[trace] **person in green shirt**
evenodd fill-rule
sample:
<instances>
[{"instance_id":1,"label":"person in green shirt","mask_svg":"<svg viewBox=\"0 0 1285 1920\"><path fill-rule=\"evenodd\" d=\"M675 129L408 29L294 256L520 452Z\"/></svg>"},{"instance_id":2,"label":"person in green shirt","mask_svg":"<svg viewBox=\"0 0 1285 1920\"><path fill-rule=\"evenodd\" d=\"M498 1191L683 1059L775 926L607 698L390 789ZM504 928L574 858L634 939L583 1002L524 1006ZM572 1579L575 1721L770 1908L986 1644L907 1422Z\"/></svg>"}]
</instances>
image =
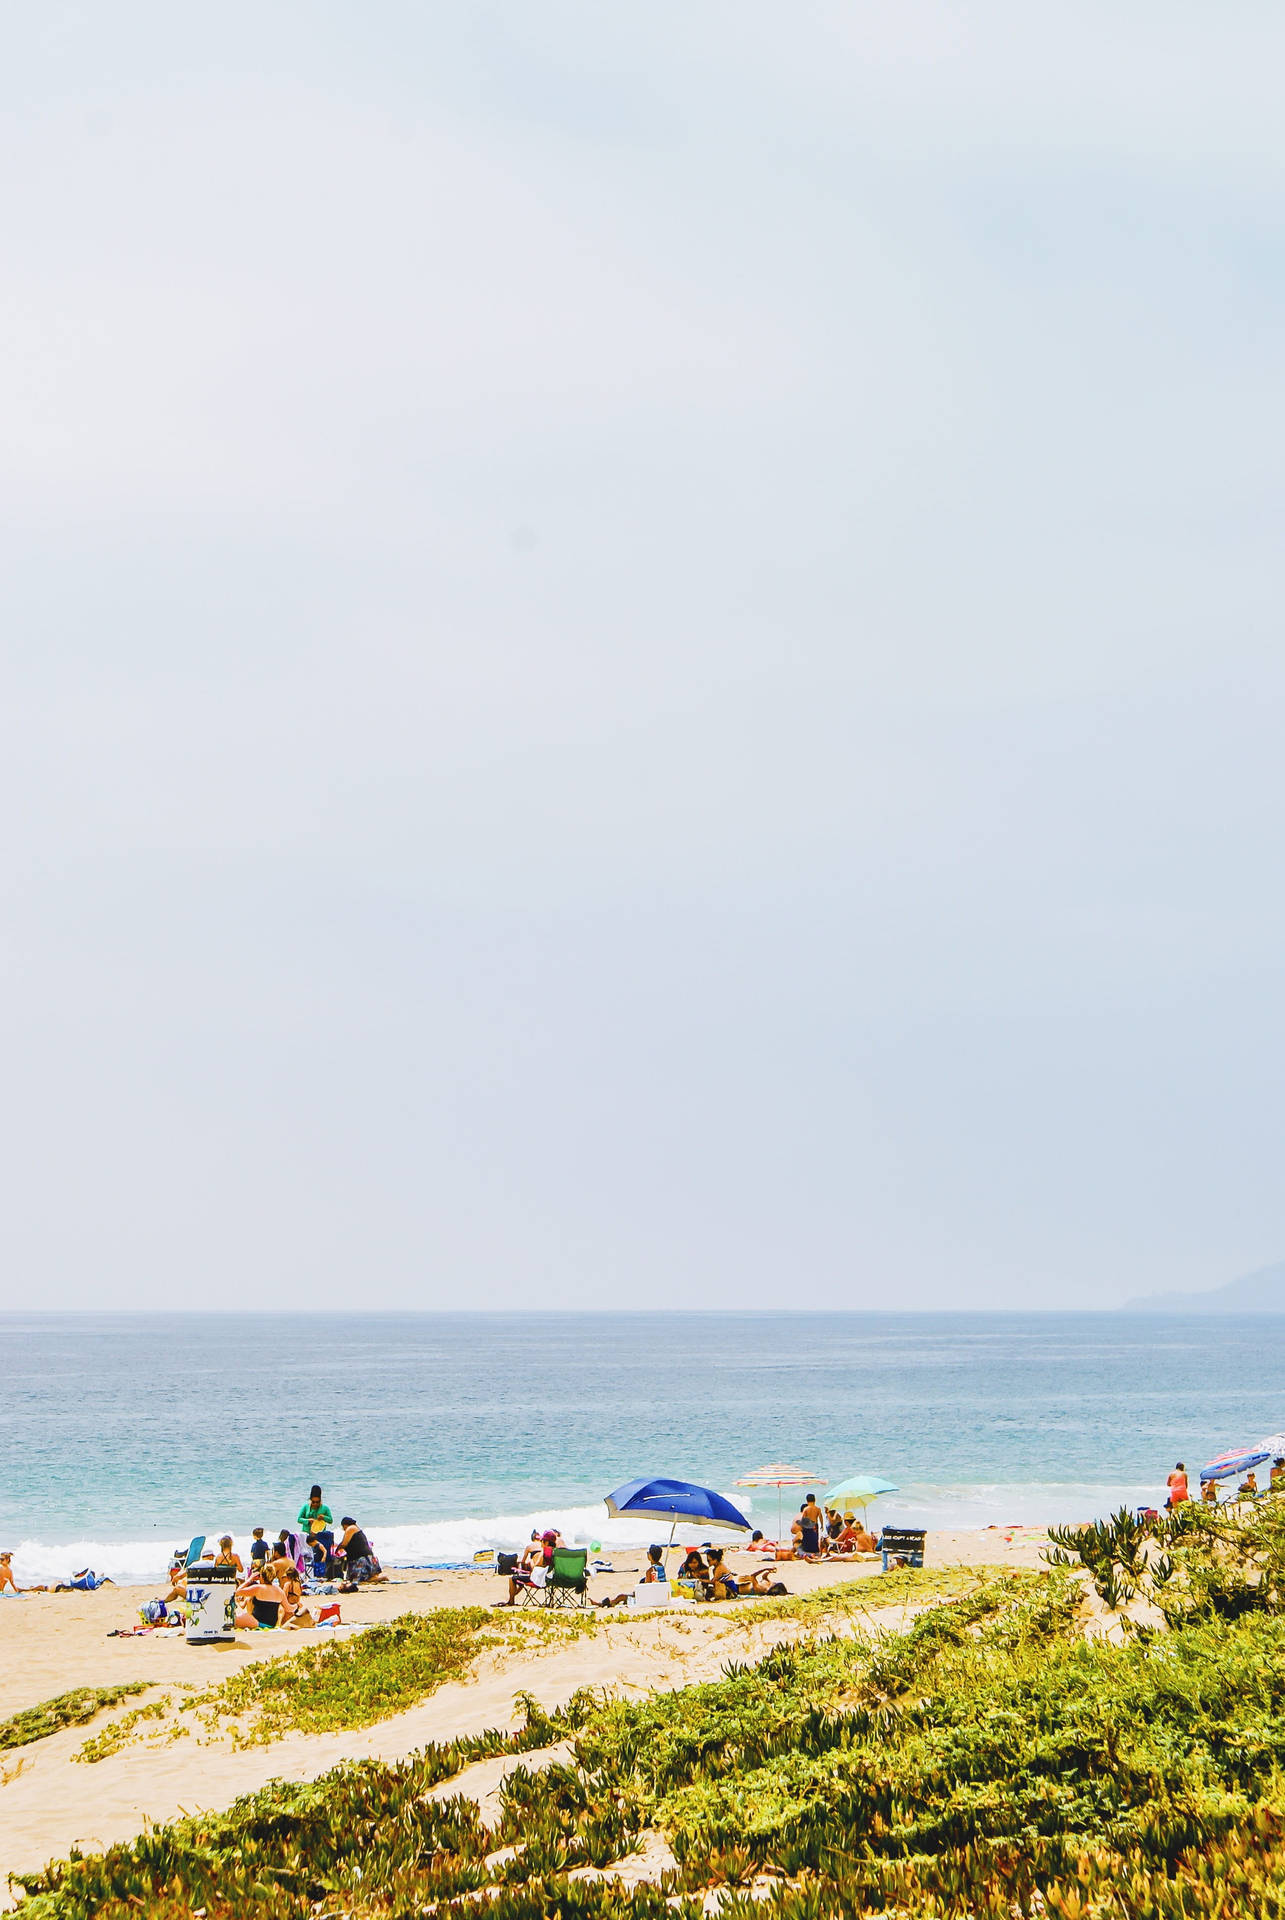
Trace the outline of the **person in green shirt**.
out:
<instances>
[{"instance_id":1,"label":"person in green shirt","mask_svg":"<svg viewBox=\"0 0 1285 1920\"><path fill-rule=\"evenodd\" d=\"M322 1553L321 1572L325 1572L328 1568L334 1545L333 1516L328 1506L323 1503L321 1486L314 1484L311 1489L309 1499L299 1510L298 1525L310 1557L314 1557L318 1547Z\"/></svg>"}]
</instances>

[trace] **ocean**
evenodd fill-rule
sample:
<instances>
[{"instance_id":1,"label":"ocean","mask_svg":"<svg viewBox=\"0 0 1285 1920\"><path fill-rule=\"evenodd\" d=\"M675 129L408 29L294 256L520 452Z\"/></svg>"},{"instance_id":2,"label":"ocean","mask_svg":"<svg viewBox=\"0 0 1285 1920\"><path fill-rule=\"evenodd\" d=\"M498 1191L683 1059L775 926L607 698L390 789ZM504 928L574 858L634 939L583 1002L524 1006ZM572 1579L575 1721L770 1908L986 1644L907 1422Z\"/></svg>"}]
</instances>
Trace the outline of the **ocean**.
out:
<instances>
[{"instance_id":1,"label":"ocean","mask_svg":"<svg viewBox=\"0 0 1285 1920\"><path fill-rule=\"evenodd\" d=\"M655 1532L607 1521L602 1497L623 1480L648 1470L702 1481L738 1498L755 1524L776 1531L776 1493L740 1494L737 1475L780 1459L834 1479L877 1471L899 1487L871 1510L882 1523L962 1527L1084 1518L1163 1495L1165 1474L1179 1457L1193 1470L1223 1448L1285 1427L1285 1317L1085 1314L695 1313L0 1315L0 1547L13 1548L19 1581L57 1578L87 1563L121 1581L158 1578L170 1551L194 1533L275 1531L292 1520L315 1479L336 1515L354 1513L389 1566L455 1563L482 1547L524 1544L535 1522L555 1522L570 1540L637 1545Z\"/></svg>"}]
</instances>

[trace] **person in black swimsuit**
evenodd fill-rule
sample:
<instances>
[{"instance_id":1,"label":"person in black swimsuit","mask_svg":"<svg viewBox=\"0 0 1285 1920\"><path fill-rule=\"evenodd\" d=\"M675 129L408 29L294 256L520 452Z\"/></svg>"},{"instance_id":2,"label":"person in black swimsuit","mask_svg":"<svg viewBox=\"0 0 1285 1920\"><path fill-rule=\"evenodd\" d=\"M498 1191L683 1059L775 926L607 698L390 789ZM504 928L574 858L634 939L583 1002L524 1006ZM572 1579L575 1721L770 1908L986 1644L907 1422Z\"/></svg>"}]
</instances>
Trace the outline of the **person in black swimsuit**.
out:
<instances>
[{"instance_id":1,"label":"person in black swimsuit","mask_svg":"<svg viewBox=\"0 0 1285 1920\"><path fill-rule=\"evenodd\" d=\"M338 1551L343 1555L344 1580L341 1584L341 1591L353 1591L364 1583L383 1583L386 1579L367 1536L351 1516L345 1516L342 1521L343 1532Z\"/></svg>"},{"instance_id":2,"label":"person in black swimsuit","mask_svg":"<svg viewBox=\"0 0 1285 1920\"><path fill-rule=\"evenodd\" d=\"M256 1626L276 1627L284 1624L297 1609L284 1589L268 1577L254 1576L237 1590L235 1623L238 1628L250 1629Z\"/></svg>"}]
</instances>

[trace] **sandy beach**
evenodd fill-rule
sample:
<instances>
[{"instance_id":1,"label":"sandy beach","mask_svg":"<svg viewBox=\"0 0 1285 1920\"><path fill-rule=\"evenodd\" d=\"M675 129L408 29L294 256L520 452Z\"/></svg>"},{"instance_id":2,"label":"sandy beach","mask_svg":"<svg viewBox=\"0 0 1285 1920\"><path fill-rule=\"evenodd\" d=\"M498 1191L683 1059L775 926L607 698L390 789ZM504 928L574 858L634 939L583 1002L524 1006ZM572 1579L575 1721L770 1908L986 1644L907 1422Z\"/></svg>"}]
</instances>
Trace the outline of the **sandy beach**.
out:
<instances>
[{"instance_id":1,"label":"sandy beach","mask_svg":"<svg viewBox=\"0 0 1285 1920\"><path fill-rule=\"evenodd\" d=\"M520 1723L513 1697L526 1689L551 1708L585 1685L636 1694L717 1676L725 1660L757 1654L800 1631L794 1621L737 1622L738 1602L640 1616L599 1613L600 1630L563 1642L512 1645L482 1656L466 1681L448 1683L416 1708L357 1732L290 1736L269 1745L238 1749L225 1737L132 1744L91 1765L72 1760L89 1735L127 1711L186 1685L203 1686L250 1662L279 1656L323 1637L318 1633L240 1634L234 1644L191 1648L177 1632L113 1639L111 1629L132 1624L150 1589L109 1587L92 1594L34 1594L0 1601L0 1718L78 1686L143 1681L150 1690L104 1713L88 1726L70 1728L8 1754L0 1766L0 1872L29 1870L74 1848L95 1850L186 1812L219 1808L274 1778L306 1780L349 1758L402 1759L428 1741ZM445 1606L494 1604L505 1588L493 1574L464 1571L398 1573L388 1585L341 1597L345 1622L371 1622ZM931 1534L925 1564L1038 1566L1041 1540L1034 1529ZM914 1610L878 1606L878 1561L783 1565L781 1575L793 1594L859 1578L873 1580L871 1621L891 1627ZM593 1598L625 1590L640 1566L639 1555L613 1555L615 1572L594 1577ZM732 1553L732 1564L750 1564L748 1555Z\"/></svg>"}]
</instances>

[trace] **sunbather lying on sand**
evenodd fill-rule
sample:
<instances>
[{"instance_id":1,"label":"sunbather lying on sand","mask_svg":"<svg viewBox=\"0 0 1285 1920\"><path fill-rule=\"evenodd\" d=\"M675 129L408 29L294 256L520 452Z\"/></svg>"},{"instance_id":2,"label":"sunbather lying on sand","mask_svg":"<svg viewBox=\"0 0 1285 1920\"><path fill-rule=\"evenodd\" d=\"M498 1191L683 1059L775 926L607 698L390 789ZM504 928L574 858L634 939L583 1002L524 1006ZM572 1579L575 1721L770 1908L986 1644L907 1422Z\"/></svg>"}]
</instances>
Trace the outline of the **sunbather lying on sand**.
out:
<instances>
[{"instance_id":1,"label":"sunbather lying on sand","mask_svg":"<svg viewBox=\"0 0 1285 1920\"><path fill-rule=\"evenodd\" d=\"M781 1593L786 1591L775 1579L774 1569L764 1566L749 1572L739 1572L734 1575L727 1566L721 1548L710 1548L709 1553L708 1574L709 1586L714 1599L721 1600L749 1595L765 1595L777 1588Z\"/></svg>"}]
</instances>

